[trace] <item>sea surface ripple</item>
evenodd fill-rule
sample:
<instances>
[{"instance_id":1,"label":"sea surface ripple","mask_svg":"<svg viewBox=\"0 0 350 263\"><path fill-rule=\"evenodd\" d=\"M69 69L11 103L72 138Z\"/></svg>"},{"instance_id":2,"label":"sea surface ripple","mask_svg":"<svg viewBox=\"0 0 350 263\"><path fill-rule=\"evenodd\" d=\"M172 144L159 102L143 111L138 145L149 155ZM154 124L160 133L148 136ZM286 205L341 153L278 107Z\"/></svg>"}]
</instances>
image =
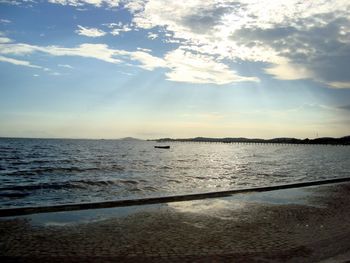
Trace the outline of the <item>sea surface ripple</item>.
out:
<instances>
[{"instance_id":1,"label":"sea surface ripple","mask_svg":"<svg viewBox=\"0 0 350 263\"><path fill-rule=\"evenodd\" d=\"M155 149L156 142L143 141L107 140L40 139L26 139L0 138L0 208L13 207L32 206L113 200L135 198L216 191L308 181L349 176L350 166L350 146L255 144L185 143L170 143L171 149Z\"/></svg>"}]
</instances>

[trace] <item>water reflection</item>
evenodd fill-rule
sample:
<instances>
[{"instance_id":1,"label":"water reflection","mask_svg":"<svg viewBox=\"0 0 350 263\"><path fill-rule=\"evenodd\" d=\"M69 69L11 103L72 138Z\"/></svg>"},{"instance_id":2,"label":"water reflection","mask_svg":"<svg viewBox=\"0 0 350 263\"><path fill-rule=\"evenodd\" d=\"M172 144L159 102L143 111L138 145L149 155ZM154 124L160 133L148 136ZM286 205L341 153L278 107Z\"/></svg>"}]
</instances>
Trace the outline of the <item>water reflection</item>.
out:
<instances>
[{"instance_id":1,"label":"water reflection","mask_svg":"<svg viewBox=\"0 0 350 263\"><path fill-rule=\"evenodd\" d=\"M95 202L111 200L163 196L228 190L251 187L317 180L325 178L349 176L350 164L350 147L312 146L275 145L173 143L169 151L154 151L153 142L128 142L113 140L60 140L0 139L0 207L11 207L29 205L34 206L86 202Z\"/></svg>"},{"instance_id":2,"label":"water reflection","mask_svg":"<svg viewBox=\"0 0 350 263\"><path fill-rule=\"evenodd\" d=\"M315 187L309 187L307 188L301 188L278 190L267 192L255 192L244 194L236 194L228 197L181 202L169 203L167 205L178 212L199 214L203 215L216 217L222 219L233 219L235 214L249 208L248 204L263 204L261 203L272 205L287 205L292 204L314 206L311 202L310 196L316 193L310 191Z\"/></svg>"},{"instance_id":3,"label":"water reflection","mask_svg":"<svg viewBox=\"0 0 350 263\"><path fill-rule=\"evenodd\" d=\"M221 219L232 219L232 212L241 210L245 208L246 204L245 202L242 202L223 199L204 199L206 200L186 201L182 202L168 203L169 207L177 212L186 213L191 213L220 218Z\"/></svg>"},{"instance_id":4,"label":"water reflection","mask_svg":"<svg viewBox=\"0 0 350 263\"><path fill-rule=\"evenodd\" d=\"M189 213L195 216L208 217L213 217L222 220L242 220L242 217L253 209L262 205L287 205L294 204L299 205L316 206L312 202L312 198L321 193L313 190L315 187L302 188L279 190L268 192L261 192L241 194L237 194L225 197L217 198L212 198L197 200L143 205L109 208L59 212L46 213L15 217L29 220L33 226L62 226L102 221L115 218L126 218L132 215L142 216L143 213L154 214L163 213L166 215L173 213Z\"/></svg>"}]
</instances>

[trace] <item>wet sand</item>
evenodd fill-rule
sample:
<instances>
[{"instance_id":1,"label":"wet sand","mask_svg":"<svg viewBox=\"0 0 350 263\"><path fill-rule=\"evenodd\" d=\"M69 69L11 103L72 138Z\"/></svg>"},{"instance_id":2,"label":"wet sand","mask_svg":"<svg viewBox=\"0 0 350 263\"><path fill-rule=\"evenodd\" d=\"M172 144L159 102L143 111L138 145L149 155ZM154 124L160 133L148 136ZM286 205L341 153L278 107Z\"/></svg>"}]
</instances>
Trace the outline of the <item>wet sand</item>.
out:
<instances>
[{"instance_id":1,"label":"wet sand","mask_svg":"<svg viewBox=\"0 0 350 263\"><path fill-rule=\"evenodd\" d=\"M0 255L3 261L49 261L79 262L83 261L140 262L347 262L350 252L350 183L328 185L276 191L261 193L250 193L234 195L229 197L200 200L104 209L38 214L0 219Z\"/></svg>"}]
</instances>

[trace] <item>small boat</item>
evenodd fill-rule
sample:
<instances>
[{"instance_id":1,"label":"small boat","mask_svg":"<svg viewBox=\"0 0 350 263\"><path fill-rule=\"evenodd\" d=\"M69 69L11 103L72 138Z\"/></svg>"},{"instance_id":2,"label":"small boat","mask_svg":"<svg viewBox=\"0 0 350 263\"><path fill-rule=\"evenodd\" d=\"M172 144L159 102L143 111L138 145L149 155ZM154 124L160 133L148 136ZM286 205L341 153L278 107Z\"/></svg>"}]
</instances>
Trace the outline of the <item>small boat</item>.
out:
<instances>
[{"instance_id":1,"label":"small boat","mask_svg":"<svg viewBox=\"0 0 350 263\"><path fill-rule=\"evenodd\" d=\"M165 149L170 149L170 146L154 146L154 148Z\"/></svg>"}]
</instances>

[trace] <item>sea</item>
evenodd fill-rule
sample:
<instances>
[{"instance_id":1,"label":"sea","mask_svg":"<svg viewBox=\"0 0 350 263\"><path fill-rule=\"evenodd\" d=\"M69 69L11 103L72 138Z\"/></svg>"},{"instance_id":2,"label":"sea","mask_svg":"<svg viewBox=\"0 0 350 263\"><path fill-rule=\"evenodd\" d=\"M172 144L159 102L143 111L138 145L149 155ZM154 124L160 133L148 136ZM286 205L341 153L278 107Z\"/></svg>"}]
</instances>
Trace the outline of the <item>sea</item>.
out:
<instances>
[{"instance_id":1,"label":"sea","mask_svg":"<svg viewBox=\"0 0 350 263\"><path fill-rule=\"evenodd\" d=\"M155 149L154 145L165 145L153 141L131 140L91 140L69 139L34 139L0 138L0 208L32 206L41 206L87 202L94 202L199 193L247 188L346 177L350 175L350 146L311 145L261 144L237 143L228 144L222 143L174 142L165 144L171 145L170 149Z\"/></svg>"}]
</instances>

